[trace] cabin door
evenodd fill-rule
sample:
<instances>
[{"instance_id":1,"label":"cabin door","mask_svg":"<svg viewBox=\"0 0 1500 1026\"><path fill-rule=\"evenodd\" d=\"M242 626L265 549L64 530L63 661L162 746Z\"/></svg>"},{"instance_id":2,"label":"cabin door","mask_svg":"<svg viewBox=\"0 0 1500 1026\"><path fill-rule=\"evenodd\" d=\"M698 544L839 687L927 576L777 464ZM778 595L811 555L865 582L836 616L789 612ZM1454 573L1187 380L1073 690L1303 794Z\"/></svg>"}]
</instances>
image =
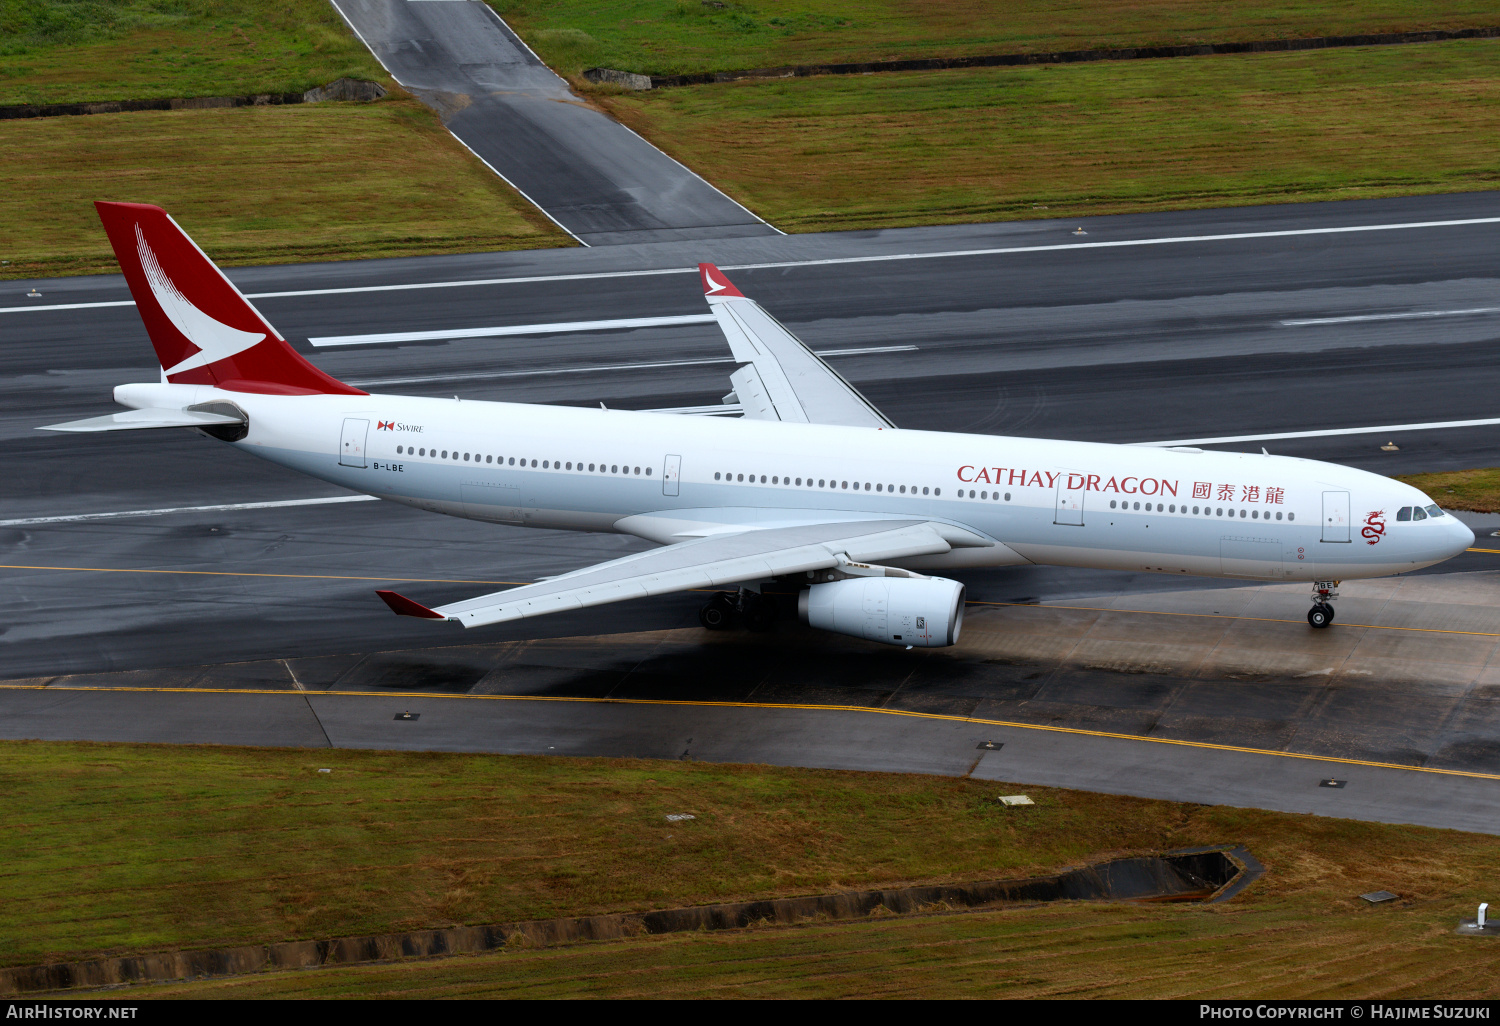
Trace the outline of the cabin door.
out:
<instances>
[{"instance_id":1,"label":"cabin door","mask_svg":"<svg viewBox=\"0 0 1500 1026\"><path fill-rule=\"evenodd\" d=\"M362 468L366 468L366 444L368 429L368 419L345 418L343 422L341 438L339 463L344 466Z\"/></svg>"},{"instance_id":2,"label":"cabin door","mask_svg":"<svg viewBox=\"0 0 1500 1026\"><path fill-rule=\"evenodd\" d=\"M680 455L667 455L665 459L662 479L663 491L664 496L679 496L680 469L681 459Z\"/></svg>"},{"instance_id":3,"label":"cabin door","mask_svg":"<svg viewBox=\"0 0 1500 1026\"><path fill-rule=\"evenodd\" d=\"M1083 526L1084 504L1086 477L1079 473L1059 470L1058 475L1054 523L1060 525Z\"/></svg>"},{"instance_id":4,"label":"cabin door","mask_svg":"<svg viewBox=\"0 0 1500 1026\"><path fill-rule=\"evenodd\" d=\"M1350 493L1345 491L1324 491L1323 496L1323 516L1321 541L1325 542L1344 543L1350 542L1350 523L1349 519Z\"/></svg>"}]
</instances>

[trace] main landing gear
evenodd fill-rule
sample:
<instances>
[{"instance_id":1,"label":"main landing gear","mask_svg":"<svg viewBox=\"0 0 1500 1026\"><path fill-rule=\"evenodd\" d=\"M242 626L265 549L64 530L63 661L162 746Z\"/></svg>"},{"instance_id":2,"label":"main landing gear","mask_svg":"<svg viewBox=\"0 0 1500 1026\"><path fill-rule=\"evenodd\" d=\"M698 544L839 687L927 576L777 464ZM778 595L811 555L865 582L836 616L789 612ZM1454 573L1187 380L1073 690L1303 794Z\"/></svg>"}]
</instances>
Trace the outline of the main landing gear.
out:
<instances>
[{"instance_id":1,"label":"main landing gear","mask_svg":"<svg viewBox=\"0 0 1500 1026\"><path fill-rule=\"evenodd\" d=\"M740 589L737 593L725 592L716 593L700 610L700 622L704 628L711 630L726 630L731 628L737 619L747 630L758 632L770 631L777 617L777 606L774 598L748 589Z\"/></svg>"},{"instance_id":2,"label":"main landing gear","mask_svg":"<svg viewBox=\"0 0 1500 1026\"><path fill-rule=\"evenodd\" d=\"M1312 596L1313 604L1307 615L1308 623L1315 628L1325 628L1331 625L1335 616L1332 601L1338 598L1338 581L1314 581Z\"/></svg>"}]
</instances>

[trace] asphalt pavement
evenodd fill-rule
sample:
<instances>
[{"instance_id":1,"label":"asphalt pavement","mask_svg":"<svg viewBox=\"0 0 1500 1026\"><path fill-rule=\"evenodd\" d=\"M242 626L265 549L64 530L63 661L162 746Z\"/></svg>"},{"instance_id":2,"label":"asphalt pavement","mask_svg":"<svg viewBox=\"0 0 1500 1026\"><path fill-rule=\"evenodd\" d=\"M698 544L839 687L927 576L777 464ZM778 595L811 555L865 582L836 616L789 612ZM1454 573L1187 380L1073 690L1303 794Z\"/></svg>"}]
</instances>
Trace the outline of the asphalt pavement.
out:
<instances>
[{"instance_id":1,"label":"asphalt pavement","mask_svg":"<svg viewBox=\"0 0 1500 1026\"><path fill-rule=\"evenodd\" d=\"M660 242L584 249L238 269L229 273L271 321L330 373L378 391L649 409L713 403L728 390L727 348L711 324L554 331L509 336L441 337L478 329L703 314L693 263L710 259L819 351L876 350L829 358L901 427L1131 443L1494 418L1500 323L1500 222L1500 192L1387 200L818 235ZM638 549L635 540L483 525L368 502L33 523L33 518L331 497L339 492L185 431L65 437L34 432L37 425L109 412L112 385L157 377L137 315L129 301L119 277L6 282L0 296L0 439L9 454L0 488L0 679L105 672L113 685L164 682L180 669L243 661L341 659L373 651L428 652L461 643L576 637L578 647L693 624L700 596L684 595L502 626L477 639L390 617L372 590L393 579L437 602L471 593L492 582L528 581ZM1334 460L1387 473L1500 465L1500 426L1319 436L1222 446ZM1184 588L1170 577L1019 567L964 575L976 600L1046 602ZM49 737L92 722L101 736L144 731L119 704L80 719L58 692ZM890 737L839 743L843 765L887 766ZM435 332L423 341L328 346L306 341L391 332ZM629 718L614 735L653 752L650 719ZM785 745L734 746L733 758L787 761ZM1192 792L1194 799L1270 803L1228 787ZM1204 779L1225 779L1221 753L1195 748ZM1061 782L1067 767L1037 764L1014 781ZM1435 569L1487 572L1495 557L1480 552ZM215 730L182 727L172 739L213 740ZM764 711L742 709L735 723L757 724ZM844 721L820 718L834 737Z\"/></svg>"},{"instance_id":2,"label":"asphalt pavement","mask_svg":"<svg viewBox=\"0 0 1500 1026\"><path fill-rule=\"evenodd\" d=\"M771 226L694 173L574 93L482 0L334 0L335 7L398 83L440 114L446 126L465 146L574 237L591 246L637 242L778 235Z\"/></svg>"}]
</instances>

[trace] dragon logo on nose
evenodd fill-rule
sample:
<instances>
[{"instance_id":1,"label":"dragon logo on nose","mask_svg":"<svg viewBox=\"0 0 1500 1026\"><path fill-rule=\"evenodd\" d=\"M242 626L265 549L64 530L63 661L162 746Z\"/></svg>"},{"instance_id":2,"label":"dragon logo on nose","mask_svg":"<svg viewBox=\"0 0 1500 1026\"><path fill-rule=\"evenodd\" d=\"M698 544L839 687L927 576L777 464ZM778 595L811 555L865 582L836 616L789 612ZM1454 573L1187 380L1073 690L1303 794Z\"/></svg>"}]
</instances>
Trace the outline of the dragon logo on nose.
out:
<instances>
[{"instance_id":1,"label":"dragon logo on nose","mask_svg":"<svg viewBox=\"0 0 1500 1026\"><path fill-rule=\"evenodd\" d=\"M1373 545L1377 544L1383 536L1386 530L1385 512L1381 510L1368 513L1366 517L1366 524L1361 531L1361 535L1366 539L1368 544Z\"/></svg>"}]
</instances>

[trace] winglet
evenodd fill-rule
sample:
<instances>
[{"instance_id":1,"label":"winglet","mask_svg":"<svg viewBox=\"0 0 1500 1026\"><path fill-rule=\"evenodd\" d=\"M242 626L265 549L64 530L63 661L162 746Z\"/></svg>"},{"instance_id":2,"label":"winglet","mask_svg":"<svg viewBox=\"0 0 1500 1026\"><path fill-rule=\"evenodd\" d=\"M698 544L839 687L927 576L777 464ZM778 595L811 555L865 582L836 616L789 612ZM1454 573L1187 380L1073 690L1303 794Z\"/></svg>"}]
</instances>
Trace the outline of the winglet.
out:
<instances>
[{"instance_id":1,"label":"winglet","mask_svg":"<svg viewBox=\"0 0 1500 1026\"><path fill-rule=\"evenodd\" d=\"M705 293L705 297L711 300L717 298L745 298L741 292L733 285L720 269L710 263L702 263L698 265Z\"/></svg>"},{"instance_id":2,"label":"winglet","mask_svg":"<svg viewBox=\"0 0 1500 1026\"><path fill-rule=\"evenodd\" d=\"M447 619L446 617L392 590L377 589L376 593L388 606L395 614L428 619Z\"/></svg>"}]
</instances>

